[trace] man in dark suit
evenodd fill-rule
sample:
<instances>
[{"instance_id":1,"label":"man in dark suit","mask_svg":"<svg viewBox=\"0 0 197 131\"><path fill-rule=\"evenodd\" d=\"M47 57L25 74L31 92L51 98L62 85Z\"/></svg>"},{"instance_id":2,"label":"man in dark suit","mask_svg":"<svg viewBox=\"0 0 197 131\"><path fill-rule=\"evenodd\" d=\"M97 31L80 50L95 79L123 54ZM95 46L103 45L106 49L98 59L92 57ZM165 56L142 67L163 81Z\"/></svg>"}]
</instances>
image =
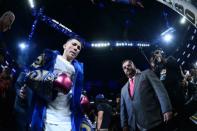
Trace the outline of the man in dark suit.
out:
<instances>
[{"instance_id":1,"label":"man in dark suit","mask_svg":"<svg viewBox=\"0 0 197 131\"><path fill-rule=\"evenodd\" d=\"M157 77L151 70L147 70L143 71L140 73L136 72L136 68L132 60L126 60L122 62L122 67L125 74L128 78L128 82L124 85L121 91L121 109L120 113L121 119L121 125L123 129L123 130L138 131L138 130L143 131L160 131L165 128L162 127L164 121L165 122L166 122L170 120L172 116L172 108L167 92L164 87L160 80Z\"/></svg>"}]
</instances>

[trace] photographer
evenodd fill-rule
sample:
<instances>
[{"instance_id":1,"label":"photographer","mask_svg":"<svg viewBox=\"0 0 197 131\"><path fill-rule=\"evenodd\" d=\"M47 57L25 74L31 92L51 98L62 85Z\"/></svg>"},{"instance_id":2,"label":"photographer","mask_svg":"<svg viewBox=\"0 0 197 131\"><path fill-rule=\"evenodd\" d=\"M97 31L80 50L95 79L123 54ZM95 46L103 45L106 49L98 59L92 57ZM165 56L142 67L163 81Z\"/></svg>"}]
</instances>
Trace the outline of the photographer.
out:
<instances>
[{"instance_id":1,"label":"photographer","mask_svg":"<svg viewBox=\"0 0 197 131\"><path fill-rule=\"evenodd\" d=\"M162 49L158 49L154 51L150 60L152 70L154 71L163 83L164 84L169 96L173 107L175 112L181 112L182 108L184 104L184 95L183 90L180 86L180 82L182 79L182 77L180 69L178 64L173 56L170 56L166 58L165 57L164 51L160 50Z\"/></svg>"}]
</instances>

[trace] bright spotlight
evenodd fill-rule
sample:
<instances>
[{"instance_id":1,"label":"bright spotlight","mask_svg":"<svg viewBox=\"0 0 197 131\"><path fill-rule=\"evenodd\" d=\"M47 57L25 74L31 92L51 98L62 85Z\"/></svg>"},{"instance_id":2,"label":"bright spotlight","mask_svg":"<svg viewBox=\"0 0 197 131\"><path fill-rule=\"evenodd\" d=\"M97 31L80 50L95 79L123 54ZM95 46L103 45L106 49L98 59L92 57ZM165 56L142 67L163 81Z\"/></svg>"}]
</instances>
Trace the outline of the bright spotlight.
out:
<instances>
[{"instance_id":1,"label":"bright spotlight","mask_svg":"<svg viewBox=\"0 0 197 131\"><path fill-rule=\"evenodd\" d=\"M194 65L195 65L196 69L197 67L197 60Z\"/></svg>"},{"instance_id":2,"label":"bright spotlight","mask_svg":"<svg viewBox=\"0 0 197 131\"><path fill-rule=\"evenodd\" d=\"M173 38L172 34L166 34L162 37L165 42L171 42Z\"/></svg>"},{"instance_id":3,"label":"bright spotlight","mask_svg":"<svg viewBox=\"0 0 197 131\"><path fill-rule=\"evenodd\" d=\"M184 17L182 17L180 21L181 24L185 24L186 22L186 18Z\"/></svg>"},{"instance_id":4,"label":"bright spotlight","mask_svg":"<svg viewBox=\"0 0 197 131\"><path fill-rule=\"evenodd\" d=\"M30 7L33 8L35 7L34 2L34 0L28 0Z\"/></svg>"},{"instance_id":5,"label":"bright spotlight","mask_svg":"<svg viewBox=\"0 0 197 131\"><path fill-rule=\"evenodd\" d=\"M27 44L24 42L23 42L19 44L19 48L22 50L25 50L27 48Z\"/></svg>"},{"instance_id":6,"label":"bright spotlight","mask_svg":"<svg viewBox=\"0 0 197 131\"><path fill-rule=\"evenodd\" d=\"M173 27L171 27L169 28L162 33L160 34L162 35L160 35L163 41L167 42L171 42L173 38L173 35L172 35L175 30Z\"/></svg>"}]
</instances>

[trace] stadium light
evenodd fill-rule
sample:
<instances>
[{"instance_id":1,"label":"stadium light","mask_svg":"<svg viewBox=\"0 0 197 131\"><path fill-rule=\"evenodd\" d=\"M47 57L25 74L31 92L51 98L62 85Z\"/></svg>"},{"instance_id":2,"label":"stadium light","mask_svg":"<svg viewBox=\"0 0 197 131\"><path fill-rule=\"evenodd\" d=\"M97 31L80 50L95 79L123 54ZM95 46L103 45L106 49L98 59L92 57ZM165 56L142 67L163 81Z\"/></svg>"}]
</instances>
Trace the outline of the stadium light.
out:
<instances>
[{"instance_id":1,"label":"stadium light","mask_svg":"<svg viewBox=\"0 0 197 131\"><path fill-rule=\"evenodd\" d=\"M186 22L186 18L184 17L183 16L180 20L181 25L182 24L185 24Z\"/></svg>"},{"instance_id":2,"label":"stadium light","mask_svg":"<svg viewBox=\"0 0 197 131\"><path fill-rule=\"evenodd\" d=\"M32 9L35 7L34 0L28 0L29 4Z\"/></svg>"},{"instance_id":3,"label":"stadium light","mask_svg":"<svg viewBox=\"0 0 197 131\"><path fill-rule=\"evenodd\" d=\"M175 30L175 29L171 27L169 28L165 31L162 33L160 34L162 35L160 35L163 40L163 41L168 43L172 41L173 37L173 35L172 35Z\"/></svg>"},{"instance_id":4,"label":"stadium light","mask_svg":"<svg viewBox=\"0 0 197 131\"><path fill-rule=\"evenodd\" d=\"M172 41L173 37L172 34L166 34L162 37L164 41L168 43Z\"/></svg>"},{"instance_id":5,"label":"stadium light","mask_svg":"<svg viewBox=\"0 0 197 131\"><path fill-rule=\"evenodd\" d=\"M22 51L26 49L27 49L28 46L27 45L25 42L21 42L20 44L19 42L19 47Z\"/></svg>"}]
</instances>

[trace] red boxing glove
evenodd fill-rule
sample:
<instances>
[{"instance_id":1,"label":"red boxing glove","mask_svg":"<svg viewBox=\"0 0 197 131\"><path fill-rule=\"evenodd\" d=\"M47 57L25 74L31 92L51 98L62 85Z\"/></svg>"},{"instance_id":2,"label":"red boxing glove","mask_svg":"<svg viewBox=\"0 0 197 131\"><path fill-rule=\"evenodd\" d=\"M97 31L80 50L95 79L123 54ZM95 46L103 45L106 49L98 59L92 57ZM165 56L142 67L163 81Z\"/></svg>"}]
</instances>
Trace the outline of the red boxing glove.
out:
<instances>
[{"instance_id":1,"label":"red boxing glove","mask_svg":"<svg viewBox=\"0 0 197 131\"><path fill-rule=\"evenodd\" d=\"M70 90L72 86L72 82L70 78L69 76L68 78L68 75L64 73L63 73L59 75L58 75L56 79L53 81L53 85L56 89L61 91L67 94Z\"/></svg>"},{"instance_id":2,"label":"red boxing glove","mask_svg":"<svg viewBox=\"0 0 197 131\"><path fill-rule=\"evenodd\" d=\"M80 102L81 108L83 113L87 112L89 108L90 103L87 96L82 96Z\"/></svg>"}]
</instances>

